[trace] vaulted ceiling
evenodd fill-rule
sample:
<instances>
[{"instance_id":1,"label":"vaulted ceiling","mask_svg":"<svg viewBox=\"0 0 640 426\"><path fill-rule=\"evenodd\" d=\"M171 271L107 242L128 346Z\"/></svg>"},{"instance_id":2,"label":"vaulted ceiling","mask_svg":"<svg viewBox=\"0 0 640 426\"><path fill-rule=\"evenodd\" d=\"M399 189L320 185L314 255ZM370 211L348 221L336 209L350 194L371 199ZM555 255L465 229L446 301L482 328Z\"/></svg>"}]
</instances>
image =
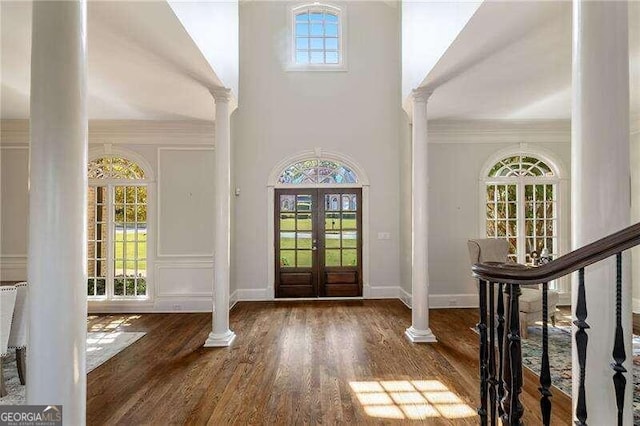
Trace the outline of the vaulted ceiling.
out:
<instances>
[{"instance_id":1,"label":"vaulted ceiling","mask_svg":"<svg viewBox=\"0 0 640 426\"><path fill-rule=\"evenodd\" d=\"M214 120L214 102L207 88L222 85L209 64L166 2L108 2L88 2L87 19L88 45L88 68L89 118L96 119L167 120ZM5 119L29 118L29 109L31 24L31 3L20 1L1 1L1 10L1 115Z\"/></svg>"},{"instance_id":2,"label":"vaulted ceiling","mask_svg":"<svg viewBox=\"0 0 640 426\"><path fill-rule=\"evenodd\" d=\"M436 88L429 102L429 118L434 119L568 119L571 115L572 7L571 2L554 1L502 2L485 1L421 84ZM634 117L640 116L640 2L629 1L629 30L631 110Z\"/></svg>"}]
</instances>

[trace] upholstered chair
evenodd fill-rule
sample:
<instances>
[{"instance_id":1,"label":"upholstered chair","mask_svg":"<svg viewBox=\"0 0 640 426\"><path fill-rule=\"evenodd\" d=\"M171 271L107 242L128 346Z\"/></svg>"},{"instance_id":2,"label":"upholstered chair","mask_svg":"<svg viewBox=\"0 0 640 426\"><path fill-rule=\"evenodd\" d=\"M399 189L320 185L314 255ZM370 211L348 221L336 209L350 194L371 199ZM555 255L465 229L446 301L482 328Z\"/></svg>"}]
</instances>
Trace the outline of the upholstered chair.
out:
<instances>
[{"instance_id":1,"label":"upholstered chair","mask_svg":"<svg viewBox=\"0 0 640 426\"><path fill-rule=\"evenodd\" d=\"M2 369L2 359L8 355L8 343L11 327L17 291L15 286L0 286L0 397L6 396L7 392L5 387L4 376Z\"/></svg>"},{"instance_id":2,"label":"upholstered chair","mask_svg":"<svg viewBox=\"0 0 640 426\"><path fill-rule=\"evenodd\" d=\"M22 385L25 385L26 369L26 354L28 321L27 300L28 287L26 282L20 282L15 285L16 289L16 299L11 328L9 336L8 347L16 350L16 359L18 375Z\"/></svg>"},{"instance_id":3,"label":"upholstered chair","mask_svg":"<svg viewBox=\"0 0 640 426\"><path fill-rule=\"evenodd\" d=\"M504 263L509 262L508 254L509 250L509 242L505 239L473 239L468 241L468 247L471 264L490 262L500 262ZM528 326L542 319L542 292L540 286L533 287L531 286L524 287L521 287L521 295L519 299L519 306L520 332L522 337L526 338L528 334ZM558 292L553 290L548 290L548 310L551 321L555 326L555 316L556 308L559 298Z\"/></svg>"}]
</instances>

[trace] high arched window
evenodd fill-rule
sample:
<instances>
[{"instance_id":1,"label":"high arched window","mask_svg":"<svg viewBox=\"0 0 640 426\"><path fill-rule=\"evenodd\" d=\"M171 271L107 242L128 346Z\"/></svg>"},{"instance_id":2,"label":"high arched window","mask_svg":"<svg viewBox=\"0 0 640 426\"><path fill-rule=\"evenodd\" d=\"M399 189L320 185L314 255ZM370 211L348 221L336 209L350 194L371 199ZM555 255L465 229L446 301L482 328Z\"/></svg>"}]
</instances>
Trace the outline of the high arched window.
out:
<instances>
[{"instance_id":1,"label":"high arched window","mask_svg":"<svg viewBox=\"0 0 640 426\"><path fill-rule=\"evenodd\" d=\"M141 166L130 160L119 156L105 156L90 161L88 165L89 186L88 191L88 282L87 293L90 298L103 299L147 298L147 250L148 196L145 172Z\"/></svg>"},{"instance_id":2,"label":"high arched window","mask_svg":"<svg viewBox=\"0 0 640 426\"><path fill-rule=\"evenodd\" d=\"M558 254L558 174L547 162L533 155L522 153L505 157L495 163L490 169L485 177L486 191L486 237L507 239L509 243L509 256L518 263L531 263L532 259L531 255L534 251L539 255L545 247L552 256Z\"/></svg>"},{"instance_id":3,"label":"high arched window","mask_svg":"<svg viewBox=\"0 0 640 426\"><path fill-rule=\"evenodd\" d=\"M279 183L288 184L348 184L357 183L358 179L356 173L349 167L341 163L331 160L313 159L309 159L292 164L283 171L278 180Z\"/></svg>"},{"instance_id":4,"label":"high arched window","mask_svg":"<svg viewBox=\"0 0 640 426\"><path fill-rule=\"evenodd\" d=\"M293 63L297 65L324 65L335 66L343 63L342 52L343 41L342 20L342 9L336 6L315 3L296 7L292 9L293 27L293 50Z\"/></svg>"}]
</instances>

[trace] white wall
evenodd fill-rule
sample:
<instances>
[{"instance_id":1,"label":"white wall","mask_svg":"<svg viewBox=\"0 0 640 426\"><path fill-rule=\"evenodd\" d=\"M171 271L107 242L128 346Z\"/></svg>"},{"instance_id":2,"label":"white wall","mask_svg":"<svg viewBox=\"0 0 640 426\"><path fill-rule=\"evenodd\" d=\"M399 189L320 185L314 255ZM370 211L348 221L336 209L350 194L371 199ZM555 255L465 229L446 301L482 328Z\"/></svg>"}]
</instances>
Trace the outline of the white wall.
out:
<instances>
[{"instance_id":1,"label":"white wall","mask_svg":"<svg viewBox=\"0 0 640 426\"><path fill-rule=\"evenodd\" d=\"M484 212L480 211L480 178L481 170L487 160L502 149L519 147L522 142L533 148L538 147L550 153L564 165L564 171L570 175L570 130L568 122L515 122L469 121L463 122L429 121L429 206L429 257L430 307L467 306L477 306L477 295L475 281L471 276L467 245L467 239L481 237L481 218ZM401 234L406 235L401 251L410 257L411 243L410 215L401 219L402 227ZM564 240L569 241L570 202L568 191L565 196L562 227ZM411 293L411 262L403 261L402 266L402 290ZM403 204L410 207L410 198L405 194ZM403 160L410 172L410 165L404 157L409 153L404 151Z\"/></svg>"},{"instance_id":2,"label":"white wall","mask_svg":"<svg viewBox=\"0 0 640 426\"><path fill-rule=\"evenodd\" d=\"M26 235L28 214L28 167L29 151L24 145L10 148L0 148L0 180L1 184L0 213L2 220L0 224L0 280L22 280L26 277L27 241Z\"/></svg>"},{"instance_id":3,"label":"white wall","mask_svg":"<svg viewBox=\"0 0 640 426\"><path fill-rule=\"evenodd\" d=\"M273 290L268 289L267 277L270 267L267 251L272 242L268 240L268 224L267 179L274 166L284 158L305 150L320 148L345 154L354 159L368 174L370 181L370 227L364 230L370 237L370 283L372 296L396 296L400 281L399 258L399 186L400 48L399 8L380 2L348 2L348 70L344 72L286 72L289 21L288 2L241 2L240 7L240 75L241 95L233 123L234 179L242 194L235 199L234 256L234 273L239 298L273 298ZM376 240L378 232L391 233L391 240Z\"/></svg>"},{"instance_id":4,"label":"white wall","mask_svg":"<svg viewBox=\"0 0 640 426\"><path fill-rule=\"evenodd\" d=\"M150 299L145 302L90 302L89 309L94 312L159 311L212 311L213 259L212 253L213 227L212 211L213 207L212 183L213 179L213 124L205 122L91 121L89 128L90 153L126 151L142 159L149 167L153 176L149 186L149 220L148 277ZM2 219L0 238L0 280L26 280L26 246L28 226L28 122L24 120L4 120L2 124L3 132L0 141L1 178L0 211Z\"/></svg>"}]
</instances>

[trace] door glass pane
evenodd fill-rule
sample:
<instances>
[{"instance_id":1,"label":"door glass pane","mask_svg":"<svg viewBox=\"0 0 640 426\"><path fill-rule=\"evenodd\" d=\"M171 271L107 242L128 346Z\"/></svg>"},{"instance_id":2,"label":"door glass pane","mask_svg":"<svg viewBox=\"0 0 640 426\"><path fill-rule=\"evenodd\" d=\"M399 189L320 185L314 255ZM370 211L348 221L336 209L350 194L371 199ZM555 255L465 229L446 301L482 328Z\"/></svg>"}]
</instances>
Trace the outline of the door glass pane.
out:
<instances>
[{"instance_id":1,"label":"door glass pane","mask_svg":"<svg viewBox=\"0 0 640 426\"><path fill-rule=\"evenodd\" d=\"M312 234L309 232L298 232L297 235L297 248L300 249L311 249L312 247Z\"/></svg>"},{"instance_id":2,"label":"door glass pane","mask_svg":"<svg viewBox=\"0 0 640 426\"><path fill-rule=\"evenodd\" d=\"M312 265L312 252L309 250L298 250L297 253L297 267L311 267Z\"/></svg>"},{"instance_id":3,"label":"door glass pane","mask_svg":"<svg viewBox=\"0 0 640 426\"><path fill-rule=\"evenodd\" d=\"M295 247L295 232L280 232L280 248L283 249L294 249Z\"/></svg>"},{"instance_id":4,"label":"door glass pane","mask_svg":"<svg viewBox=\"0 0 640 426\"><path fill-rule=\"evenodd\" d=\"M305 195L298 195L297 198L297 210L300 211L311 211L312 207L312 199L311 195Z\"/></svg>"},{"instance_id":5,"label":"door glass pane","mask_svg":"<svg viewBox=\"0 0 640 426\"><path fill-rule=\"evenodd\" d=\"M340 209L340 195L338 194L326 194L325 197L325 210L328 211L339 211Z\"/></svg>"},{"instance_id":6,"label":"door glass pane","mask_svg":"<svg viewBox=\"0 0 640 426\"><path fill-rule=\"evenodd\" d=\"M345 249L343 250L342 251L342 265L345 266L357 266L357 250L351 249Z\"/></svg>"},{"instance_id":7,"label":"door glass pane","mask_svg":"<svg viewBox=\"0 0 640 426\"><path fill-rule=\"evenodd\" d=\"M295 196L293 195L280 195L280 210L283 211L294 211L295 209Z\"/></svg>"},{"instance_id":8,"label":"door glass pane","mask_svg":"<svg viewBox=\"0 0 640 426\"><path fill-rule=\"evenodd\" d=\"M357 231L346 231L342 232L342 247L347 248L357 248Z\"/></svg>"},{"instance_id":9,"label":"door glass pane","mask_svg":"<svg viewBox=\"0 0 640 426\"><path fill-rule=\"evenodd\" d=\"M297 229L300 230L304 230L308 231L312 230L312 217L311 213L300 213L298 214L297 215Z\"/></svg>"},{"instance_id":10,"label":"door glass pane","mask_svg":"<svg viewBox=\"0 0 640 426\"><path fill-rule=\"evenodd\" d=\"M280 266L283 267L295 267L295 250L281 250L280 253Z\"/></svg>"},{"instance_id":11,"label":"door glass pane","mask_svg":"<svg viewBox=\"0 0 640 426\"><path fill-rule=\"evenodd\" d=\"M350 212L348 213L342 213L342 228L345 229L357 229L356 214L355 212Z\"/></svg>"},{"instance_id":12,"label":"door glass pane","mask_svg":"<svg viewBox=\"0 0 640 426\"><path fill-rule=\"evenodd\" d=\"M345 211L353 211L357 210L357 206L356 197L358 197L354 194L343 194L342 197L342 210Z\"/></svg>"},{"instance_id":13,"label":"door glass pane","mask_svg":"<svg viewBox=\"0 0 640 426\"><path fill-rule=\"evenodd\" d=\"M338 231L326 231L325 234L325 247L328 248L340 248L340 232Z\"/></svg>"},{"instance_id":14,"label":"door glass pane","mask_svg":"<svg viewBox=\"0 0 640 426\"><path fill-rule=\"evenodd\" d=\"M340 213L332 212L327 212L329 213L325 213L325 229L332 230L337 230L341 229L341 218Z\"/></svg>"},{"instance_id":15,"label":"door glass pane","mask_svg":"<svg viewBox=\"0 0 640 426\"><path fill-rule=\"evenodd\" d=\"M341 250L337 249L329 249L325 250L325 266L341 266Z\"/></svg>"}]
</instances>

